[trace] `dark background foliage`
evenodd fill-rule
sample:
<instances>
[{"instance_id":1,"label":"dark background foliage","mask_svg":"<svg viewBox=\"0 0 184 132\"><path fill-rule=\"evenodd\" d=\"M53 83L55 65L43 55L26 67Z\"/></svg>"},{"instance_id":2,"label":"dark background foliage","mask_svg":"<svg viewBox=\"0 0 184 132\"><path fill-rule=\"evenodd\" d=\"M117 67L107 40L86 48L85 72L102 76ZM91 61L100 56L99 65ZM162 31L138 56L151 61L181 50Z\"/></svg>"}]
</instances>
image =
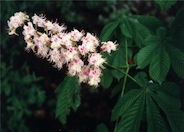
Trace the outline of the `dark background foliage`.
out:
<instances>
[{"instance_id":1,"label":"dark background foliage","mask_svg":"<svg viewBox=\"0 0 184 132\"><path fill-rule=\"evenodd\" d=\"M143 14L154 15L161 19L165 24L169 26L175 15L178 8L182 6L183 2L179 1L169 11L162 13L159 7L152 1L142 1L138 2L134 1L90 1L74 1L70 0L66 1L53 1L47 0L43 1L1 1L1 58L1 84L2 88L1 92L2 114L1 118L3 131L28 131L33 132L47 131L51 132L64 131L82 131L86 132L95 131L98 124L103 123L108 126L109 131L112 131L114 127L114 123L110 121L111 111L118 97L110 98L112 88L105 90L101 88L94 90L83 84L81 92L81 105L76 112L72 111L65 126L62 125L55 117L56 98L55 89L57 86L63 79L66 75L66 69L59 71L46 61L37 57L32 53L27 53L24 51L25 43L22 37L18 37L8 36L7 31L7 21L15 12L22 11L31 16L35 14L45 14L48 19L54 21L56 20L60 23L67 25L68 31L72 30L74 28L87 31L95 34L99 36L104 25L111 21L116 19L121 14L125 12L142 15ZM21 105L26 105L24 110L28 110L28 113L24 112L24 114L20 116L20 119L12 119L17 117L8 107L14 104L16 99L19 100L24 100ZM174 76L169 76L167 80L173 80L181 86L184 86L183 81ZM32 88L39 91L30 96ZM29 103L26 99L30 98L36 100ZM7 93L7 88L11 92ZM37 96L42 98L38 99L37 100ZM21 30L17 31L21 34ZM38 93L42 93L42 95L38 95ZM17 125L13 125L16 121ZM117 83L115 80L113 84ZM23 80L25 77L25 83ZM22 125L22 130L20 127ZM144 130L144 125L142 129ZM14 108L19 111L18 109Z\"/></svg>"}]
</instances>

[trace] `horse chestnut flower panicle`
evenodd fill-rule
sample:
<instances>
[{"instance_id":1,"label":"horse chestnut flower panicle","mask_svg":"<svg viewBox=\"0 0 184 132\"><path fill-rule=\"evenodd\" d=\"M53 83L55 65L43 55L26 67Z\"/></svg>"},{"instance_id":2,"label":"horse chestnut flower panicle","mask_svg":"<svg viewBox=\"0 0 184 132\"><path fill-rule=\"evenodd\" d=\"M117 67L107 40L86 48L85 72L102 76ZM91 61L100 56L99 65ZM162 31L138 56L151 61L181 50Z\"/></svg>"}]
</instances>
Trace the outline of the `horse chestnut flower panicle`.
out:
<instances>
[{"instance_id":1,"label":"horse chestnut flower panicle","mask_svg":"<svg viewBox=\"0 0 184 132\"><path fill-rule=\"evenodd\" d=\"M15 30L19 27L23 26L23 32L24 39L27 44L25 49L28 51L32 51L40 57L45 58L60 70L65 64L68 69L68 75L73 76L78 76L79 80L79 83L88 83L89 85L97 87L100 82L100 78L102 75L102 71L103 65L106 61L106 60L97 49L99 46L102 52L106 52L111 53L111 51L115 51L117 48L117 44L111 41L103 42L102 41L100 45L100 40L95 36L89 32L85 33L85 31L79 31L76 29L70 32L65 32L66 28L64 25L60 25L56 22L52 22L48 20L42 15L39 16L35 14L32 18L32 23L29 16L22 12L18 12L13 15L8 22L9 31L9 35L14 35L12 34L18 35ZM39 29L42 28L42 30Z\"/></svg>"}]
</instances>

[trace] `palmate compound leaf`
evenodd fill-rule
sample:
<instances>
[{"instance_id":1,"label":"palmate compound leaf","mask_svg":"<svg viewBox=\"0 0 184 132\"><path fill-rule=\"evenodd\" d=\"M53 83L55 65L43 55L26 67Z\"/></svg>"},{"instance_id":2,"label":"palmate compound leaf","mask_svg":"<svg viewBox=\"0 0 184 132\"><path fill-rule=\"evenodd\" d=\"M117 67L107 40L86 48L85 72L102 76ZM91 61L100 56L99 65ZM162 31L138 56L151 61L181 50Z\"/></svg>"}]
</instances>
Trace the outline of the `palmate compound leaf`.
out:
<instances>
[{"instance_id":1,"label":"palmate compound leaf","mask_svg":"<svg viewBox=\"0 0 184 132\"><path fill-rule=\"evenodd\" d=\"M147 125L147 132L169 132L169 127L163 119L163 117L161 115L160 110L153 100L149 94L146 94L146 109Z\"/></svg>"},{"instance_id":2,"label":"palmate compound leaf","mask_svg":"<svg viewBox=\"0 0 184 132\"><path fill-rule=\"evenodd\" d=\"M166 101L163 96L155 94L156 93L151 92L151 94L150 94L154 100L155 100L157 104L163 111L166 116L169 123L170 127L172 131L173 132L183 132L184 130L184 112L179 109L180 108L173 107L172 100L171 103L169 97L168 98L169 100Z\"/></svg>"},{"instance_id":3,"label":"palmate compound leaf","mask_svg":"<svg viewBox=\"0 0 184 132\"><path fill-rule=\"evenodd\" d=\"M134 89L132 90L127 93L122 97L120 98L114 107L112 111L112 113L111 120L113 121L117 119L121 116L127 111L129 110L129 109L136 101L140 96L142 94L142 90L138 89Z\"/></svg>"},{"instance_id":4,"label":"palmate compound leaf","mask_svg":"<svg viewBox=\"0 0 184 132\"><path fill-rule=\"evenodd\" d=\"M166 51L164 46L161 46L157 51L157 53L153 56L149 69L149 73L152 79L158 82L159 82L160 85L163 81L164 81L167 74L170 68L170 59L168 53Z\"/></svg>"},{"instance_id":5,"label":"palmate compound leaf","mask_svg":"<svg viewBox=\"0 0 184 132\"><path fill-rule=\"evenodd\" d=\"M140 126L143 112L145 101L145 95L143 91L144 90L140 90L141 92L141 96L137 96L139 97L134 101L134 103L128 107L127 111L126 111L123 113L122 114L121 119L117 127L117 132L139 132L140 130Z\"/></svg>"},{"instance_id":6,"label":"palmate compound leaf","mask_svg":"<svg viewBox=\"0 0 184 132\"><path fill-rule=\"evenodd\" d=\"M180 50L177 48L173 46L168 44L167 46L167 50L169 54L170 60L171 58L171 63L172 67L178 76L179 76L184 79L184 53Z\"/></svg>"},{"instance_id":7,"label":"palmate compound leaf","mask_svg":"<svg viewBox=\"0 0 184 132\"><path fill-rule=\"evenodd\" d=\"M72 109L76 110L80 104L80 87L77 81L77 79L76 77L72 77L69 76L65 77L64 81L57 87L56 92L58 94L57 96L56 113L56 117L59 118L60 121L64 124L65 124L67 119L67 115L69 114L71 108L74 108Z\"/></svg>"}]
</instances>

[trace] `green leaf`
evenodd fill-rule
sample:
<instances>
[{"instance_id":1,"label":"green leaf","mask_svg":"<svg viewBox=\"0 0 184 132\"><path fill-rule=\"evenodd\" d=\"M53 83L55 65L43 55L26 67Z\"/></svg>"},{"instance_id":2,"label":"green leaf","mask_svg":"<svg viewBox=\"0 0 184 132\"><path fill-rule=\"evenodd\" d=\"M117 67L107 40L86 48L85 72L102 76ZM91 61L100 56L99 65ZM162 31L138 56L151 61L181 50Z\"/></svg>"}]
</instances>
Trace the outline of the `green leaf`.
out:
<instances>
[{"instance_id":1,"label":"green leaf","mask_svg":"<svg viewBox=\"0 0 184 132\"><path fill-rule=\"evenodd\" d=\"M142 113L144 108L145 100L145 95L142 91L141 94L142 92L141 96L138 97L132 105L130 105L128 109L123 113L122 114L121 120L120 121L117 127L117 132L139 132L140 130L140 126L142 117Z\"/></svg>"},{"instance_id":2,"label":"green leaf","mask_svg":"<svg viewBox=\"0 0 184 132\"><path fill-rule=\"evenodd\" d=\"M183 53L184 51L184 43L183 45L184 41L184 36L183 38L184 34L184 25L183 27L184 19L184 7L180 9L177 13L174 21L173 22L169 31L169 34L172 39L172 45L176 47L182 51Z\"/></svg>"},{"instance_id":3,"label":"green leaf","mask_svg":"<svg viewBox=\"0 0 184 132\"><path fill-rule=\"evenodd\" d=\"M137 16L134 16L141 24L145 26L154 33L155 33L158 28L160 27L164 27L164 24L160 21L161 20L153 16L139 15L135 15Z\"/></svg>"},{"instance_id":4,"label":"green leaf","mask_svg":"<svg viewBox=\"0 0 184 132\"><path fill-rule=\"evenodd\" d=\"M138 85L142 87L142 88L146 87L148 82L146 78L147 77L146 73L142 72L137 73L134 77L135 81L136 80L138 84Z\"/></svg>"},{"instance_id":5,"label":"green leaf","mask_svg":"<svg viewBox=\"0 0 184 132\"><path fill-rule=\"evenodd\" d=\"M56 92L58 94L57 96L56 113L56 117L59 118L60 121L64 124L65 124L67 119L67 115L69 114L71 106L75 111L80 104L80 97L79 95L80 91L80 87L77 81L77 79L76 77L72 77L66 76L68 77L65 77L64 81L57 87Z\"/></svg>"},{"instance_id":6,"label":"green leaf","mask_svg":"<svg viewBox=\"0 0 184 132\"><path fill-rule=\"evenodd\" d=\"M111 98L118 94L118 92L119 94L123 86L123 82L125 82L121 79L122 80L119 80L117 84L112 90L110 98Z\"/></svg>"},{"instance_id":7,"label":"green leaf","mask_svg":"<svg viewBox=\"0 0 184 132\"><path fill-rule=\"evenodd\" d=\"M168 94L162 91L157 91L157 96L158 96L163 100L169 104L173 107L177 109L180 109L181 105L180 99L173 96L171 96Z\"/></svg>"},{"instance_id":8,"label":"green leaf","mask_svg":"<svg viewBox=\"0 0 184 132\"><path fill-rule=\"evenodd\" d=\"M122 34L128 38L132 38L133 32L133 30L128 19L125 18L121 24L120 27Z\"/></svg>"},{"instance_id":9,"label":"green leaf","mask_svg":"<svg viewBox=\"0 0 184 132\"><path fill-rule=\"evenodd\" d=\"M177 98L181 97L180 96L180 88L178 87L179 86L172 82L165 82L160 86L160 90L168 94L169 95L173 96Z\"/></svg>"},{"instance_id":10,"label":"green leaf","mask_svg":"<svg viewBox=\"0 0 184 132\"><path fill-rule=\"evenodd\" d=\"M102 123L98 125L96 129L96 132L108 132L108 130L107 126L103 123Z\"/></svg>"},{"instance_id":11,"label":"green leaf","mask_svg":"<svg viewBox=\"0 0 184 132\"><path fill-rule=\"evenodd\" d=\"M156 35L161 41L165 39L165 37L167 34L167 29L163 27L161 27L156 30Z\"/></svg>"},{"instance_id":12,"label":"green leaf","mask_svg":"<svg viewBox=\"0 0 184 132\"><path fill-rule=\"evenodd\" d=\"M173 132L183 132L184 130L184 112L179 109L174 107L168 103L170 101L167 101L167 102L155 94L153 92L151 95L158 105L164 112L166 116L172 131Z\"/></svg>"},{"instance_id":13,"label":"green leaf","mask_svg":"<svg viewBox=\"0 0 184 132\"><path fill-rule=\"evenodd\" d=\"M134 21L133 23L132 21L132 25L134 29L134 36L133 37L135 42L137 46L141 48L142 46L143 48L143 42L146 37L150 35L151 35L151 33L149 29L145 26L138 22Z\"/></svg>"},{"instance_id":14,"label":"green leaf","mask_svg":"<svg viewBox=\"0 0 184 132\"><path fill-rule=\"evenodd\" d=\"M126 61L125 57L125 53L124 53L125 51L121 48L120 48L115 52L114 52L110 55L109 55L107 59L108 59L108 64L117 68L121 70L123 70L122 67L123 66L125 65L125 59ZM113 69L112 71L111 69L111 73L113 76L114 77L119 80L123 77L124 77L124 74L119 71Z\"/></svg>"},{"instance_id":15,"label":"green leaf","mask_svg":"<svg viewBox=\"0 0 184 132\"><path fill-rule=\"evenodd\" d=\"M106 89L109 88L109 87L111 84L113 80L113 77L110 70L108 69L104 69L102 72L101 82L100 83L102 86L103 87Z\"/></svg>"},{"instance_id":16,"label":"green leaf","mask_svg":"<svg viewBox=\"0 0 184 132\"><path fill-rule=\"evenodd\" d=\"M176 0L156 0L156 3L160 6L161 10L166 10L170 8L170 7L176 3Z\"/></svg>"},{"instance_id":17,"label":"green leaf","mask_svg":"<svg viewBox=\"0 0 184 132\"><path fill-rule=\"evenodd\" d=\"M111 121L112 120L113 121L117 119L119 119L117 118L123 115L121 114L123 114L127 111L128 111L131 106L136 102L137 98L139 98L140 94L141 96L142 91L139 89L140 90L136 89L134 89L130 91L125 94L124 96L120 98L114 107L112 111Z\"/></svg>"},{"instance_id":18,"label":"green leaf","mask_svg":"<svg viewBox=\"0 0 184 132\"><path fill-rule=\"evenodd\" d=\"M163 46L158 50L156 51L158 51L153 58L150 65L149 69L149 73L152 79L160 83L160 84L164 81L167 74L169 70L170 66L170 61L168 53L166 51L164 46Z\"/></svg>"},{"instance_id":19,"label":"green leaf","mask_svg":"<svg viewBox=\"0 0 184 132\"><path fill-rule=\"evenodd\" d=\"M169 130L168 126L164 120L163 121L163 117L162 117L159 109L153 100L148 93L147 95L146 93L146 109L147 125L147 131L150 132L168 132Z\"/></svg>"},{"instance_id":20,"label":"green leaf","mask_svg":"<svg viewBox=\"0 0 184 132\"><path fill-rule=\"evenodd\" d=\"M147 36L144 40L143 43L144 46L151 45L159 45L160 41L160 38L156 36L152 35Z\"/></svg>"},{"instance_id":21,"label":"green leaf","mask_svg":"<svg viewBox=\"0 0 184 132\"><path fill-rule=\"evenodd\" d=\"M139 22L138 20L133 17L125 17L122 22L120 26L120 27L122 34L128 38L133 38L133 39L138 47L142 47L143 45L143 41L147 36L151 34L150 30L144 25Z\"/></svg>"},{"instance_id":22,"label":"green leaf","mask_svg":"<svg viewBox=\"0 0 184 132\"><path fill-rule=\"evenodd\" d=\"M111 70L111 73L115 79L116 78L119 82L120 79L124 77L124 74L117 70L113 70L115 69ZM122 70L124 69L119 69Z\"/></svg>"},{"instance_id":23,"label":"green leaf","mask_svg":"<svg viewBox=\"0 0 184 132\"><path fill-rule=\"evenodd\" d=\"M137 55L137 63L138 67L137 68L143 69L150 63L152 58L155 54L154 55L156 48L157 50L157 44L150 44L140 50Z\"/></svg>"},{"instance_id":24,"label":"green leaf","mask_svg":"<svg viewBox=\"0 0 184 132\"><path fill-rule=\"evenodd\" d=\"M167 50L169 54L169 58L170 56L172 66L177 75L184 79L184 53L178 49L171 45L167 45Z\"/></svg>"},{"instance_id":25,"label":"green leaf","mask_svg":"<svg viewBox=\"0 0 184 132\"><path fill-rule=\"evenodd\" d=\"M102 41L105 41L110 40L114 31L117 27L119 24L119 20L109 23L106 25L105 26L102 30L101 33L100 37Z\"/></svg>"}]
</instances>

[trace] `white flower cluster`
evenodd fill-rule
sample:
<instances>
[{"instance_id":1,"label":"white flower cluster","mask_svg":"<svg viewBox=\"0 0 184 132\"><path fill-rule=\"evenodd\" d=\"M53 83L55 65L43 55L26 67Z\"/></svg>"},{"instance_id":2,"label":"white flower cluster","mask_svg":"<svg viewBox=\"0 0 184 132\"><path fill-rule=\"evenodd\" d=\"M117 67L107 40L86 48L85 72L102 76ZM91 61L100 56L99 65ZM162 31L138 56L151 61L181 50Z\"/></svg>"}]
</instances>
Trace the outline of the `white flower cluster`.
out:
<instances>
[{"instance_id":1,"label":"white flower cluster","mask_svg":"<svg viewBox=\"0 0 184 132\"><path fill-rule=\"evenodd\" d=\"M101 51L111 53L111 51L115 51L118 45L110 41L106 42L100 42L98 38L90 33L89 32L85 33L84 31L79 31L76 29L70 32L66 32L66 27L55 22L54 23L48 20L43 16L38 16L35 14L32 18L32 23L29 19L29 16L22 12L18 12L13 15L8 22L9 30L9 35L16 34L17 36L16 29L19 27L23 26L23 33L26 44L27 42L26 50L31 50L40 57L47 58L52 64L59 69L61 69L65 63L68 68L68 74L72 76L78 76L80 83L84 82L89 84L89 85L97 87L100 81L101 73L103 66L103 64L106 60L102 56L97 50L97 47L100 47ZM26 25L25 21L28 21Z\"/></svg>"}]
</instances>

